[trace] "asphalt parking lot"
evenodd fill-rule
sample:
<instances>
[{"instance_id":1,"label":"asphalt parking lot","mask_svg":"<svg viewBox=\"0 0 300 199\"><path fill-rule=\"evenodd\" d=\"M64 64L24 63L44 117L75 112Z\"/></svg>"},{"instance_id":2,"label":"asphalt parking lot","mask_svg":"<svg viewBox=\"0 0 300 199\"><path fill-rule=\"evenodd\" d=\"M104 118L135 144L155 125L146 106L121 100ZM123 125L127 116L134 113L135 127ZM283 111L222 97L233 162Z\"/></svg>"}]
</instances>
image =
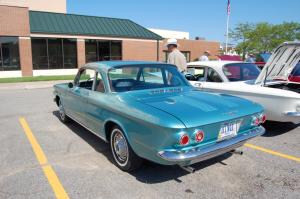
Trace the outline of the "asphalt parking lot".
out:
<instances>
[{"instance_id":1,"label":"asphalt parking lot","mask_svg":"<svg viewBox=\"0 0 300 199\"><path fill-rule=\"evenodd\" d=\"M91 133L74 122L67 125L61 123L58 118L57 107L53 101L52 88L47 88L17 86L0 85L0 198L41 198L56 198L59 194L73 198L163 198L275 198L300 198L300 126L288 124L270 123L266 125L267 133L263 136L250 141L248 145L243 147L244 156L227 154L195 165L196 172L191 174L175 166L161 166L147 161L141 169L132 173L125 173L118 169L112 162L109 146ZM39 146L44 155L44 159L38 159L34 152L32 145ZM31 132L34 138L30 137Z\"/></svg>"}]
</instances>

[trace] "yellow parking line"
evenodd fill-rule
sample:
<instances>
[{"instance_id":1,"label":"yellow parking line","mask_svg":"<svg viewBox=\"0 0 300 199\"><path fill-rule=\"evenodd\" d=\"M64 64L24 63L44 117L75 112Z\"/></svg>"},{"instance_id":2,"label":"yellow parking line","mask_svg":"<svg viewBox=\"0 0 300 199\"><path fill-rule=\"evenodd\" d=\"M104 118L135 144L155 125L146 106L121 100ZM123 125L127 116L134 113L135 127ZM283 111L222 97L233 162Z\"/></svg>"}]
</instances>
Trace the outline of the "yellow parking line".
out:
<instances>
[{"instance_id":1,"label":"yellow parking line","mask_svg":"<svg viewBox=\"0 0 300 199\"><path fill-rule=\"evenodd\" d=\"M48 162L46 157L43 151L38 143L29 126L25 119L26 118L20 118L19 120L29 141L36 156L40 164L40 165L44 165Z\"/></svg>"},{"instance_id":2,"label":"yellow parking line","mask_svg":"<svg viewBox=\"0 0 300 199\"><path fill-rule=\"evenodd\" d=\"M48 181L52 188L57 199L68 199L69 197L65 190L64 189L60 181L52 167L48 163L47 159L42 149L37 141L28 124L25 119L26 118L21 117L20 116L19 121L28 139L39 163L42 167L44 174L47 178Z\"/></svg>"},{"instance_id":3,"label":"yellow parking line","mask_svg":"<svg viewBox=\"0 0 300 199\"><path fill-rule=\"evenodd\" d=\"M247 143L244 146L254 149L265 152L266 153L267 153L277 156L291 160L298 162L300 162L300 158L293 156L281 153L268 149L257 146Z\"/></svg>"}]
</instances>

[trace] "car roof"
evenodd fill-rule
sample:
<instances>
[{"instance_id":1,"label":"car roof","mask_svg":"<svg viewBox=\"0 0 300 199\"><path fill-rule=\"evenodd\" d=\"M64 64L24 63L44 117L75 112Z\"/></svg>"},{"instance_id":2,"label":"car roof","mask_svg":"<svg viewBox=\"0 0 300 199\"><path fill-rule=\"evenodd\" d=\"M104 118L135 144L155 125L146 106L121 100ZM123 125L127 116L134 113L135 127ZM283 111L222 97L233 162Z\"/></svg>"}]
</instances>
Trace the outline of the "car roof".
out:
<instances>
[{"instance_id":1,"label":"car roof","mask_svg":"<svg viewBox=\"0 0 300 199\"><path fill-rule=\"evenodd\" d=\"M112 68L114 68L120 66L128 66L137 65L141 65L145 64L145 65L149 64L150 65L167 64L165 63L160 62L142 61L99 61L97 62L93 62L85 64L84 67L87 67L92 68L96 70L96 69L106 71Z\"/></svg>"},{"instance_id":2,"label":"car roof","mask_svg":"<svg viewBox=\"0 0 300 199\"><path fill-rule=\"evenodd\" d=\"M227 64L238 63L244 63L246 62L238 61L195 61L197 62L192 62L188 63L188 67L197 66L208 66L214 68L221 68L225 65Z\"/></svg>"}]
</instances>

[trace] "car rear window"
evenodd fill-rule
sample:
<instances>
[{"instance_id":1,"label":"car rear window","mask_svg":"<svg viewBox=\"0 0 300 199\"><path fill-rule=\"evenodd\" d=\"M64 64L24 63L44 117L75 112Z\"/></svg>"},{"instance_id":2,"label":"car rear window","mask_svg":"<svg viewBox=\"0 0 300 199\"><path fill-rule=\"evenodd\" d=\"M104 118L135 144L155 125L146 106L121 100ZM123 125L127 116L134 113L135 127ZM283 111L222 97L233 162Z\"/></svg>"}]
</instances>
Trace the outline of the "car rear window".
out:
<instances>
[{"instance_id":1,"label":"car rear window","mask_svg":"<svg viewBox=\"0 0 300 199\"><path fill-rule=\"evenodd\" d=\"M187 82L177 69L176 67L168 64L157 64L153 65L144 65L122 66L110 69L108 73L108 78L109 76L111 90L114 92L122 92L138 90L152 89L170 87L177 87L188 86Z\"/></svg>"},{"instance_id":2,"label":"car rear window","mask_svg":"<svg viewBox=\"0 0 300 199\"><path fill-rule=\"evenodd\" d=\"M225 65L223 69L224 73L228 79L228 80L232 82L236 81L240 81L253 80L257 78L260 73L260 69L254 64L248 63L233 63L235 64L231 64Z\"/></svg>"}]
</instances>

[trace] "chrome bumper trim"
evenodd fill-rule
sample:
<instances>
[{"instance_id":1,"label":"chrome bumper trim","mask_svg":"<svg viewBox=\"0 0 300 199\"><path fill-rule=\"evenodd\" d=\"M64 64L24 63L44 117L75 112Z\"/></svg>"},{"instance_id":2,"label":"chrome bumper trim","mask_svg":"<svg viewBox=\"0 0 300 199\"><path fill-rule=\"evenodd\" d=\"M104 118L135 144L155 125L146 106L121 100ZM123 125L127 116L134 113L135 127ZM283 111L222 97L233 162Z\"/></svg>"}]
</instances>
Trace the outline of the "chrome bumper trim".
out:
<instances>
[{"instance_id":1,"label":"chrome bumper trim","mask_svg":"<svg viewBox=\"0 0 300 199\"><path fill-rule=\"evenodd\" d=\"M285 115L292 117L300 117L300 112L286 112Z\"/></svg>"},{"instance_id":2,"label":"chrome bumper trim","mask_svg":"<svg viewBox=\"0 0 300 199\"><path fill-rule=\"evenodd\" d=\"M260 126L255 129L250 130L239 135L233 138L219 142L216 143L210 146L201 148L200 147L196 147L187 151L170 150L162 151L158 152L158 156L167 161L176 162L178 162L191 161L190 165L191 164L203 161L220 155L235 149L242 146L246 141L253 138L257 136L263 135L265 133L265 129Z\"/></svg>"}]
</instances>

